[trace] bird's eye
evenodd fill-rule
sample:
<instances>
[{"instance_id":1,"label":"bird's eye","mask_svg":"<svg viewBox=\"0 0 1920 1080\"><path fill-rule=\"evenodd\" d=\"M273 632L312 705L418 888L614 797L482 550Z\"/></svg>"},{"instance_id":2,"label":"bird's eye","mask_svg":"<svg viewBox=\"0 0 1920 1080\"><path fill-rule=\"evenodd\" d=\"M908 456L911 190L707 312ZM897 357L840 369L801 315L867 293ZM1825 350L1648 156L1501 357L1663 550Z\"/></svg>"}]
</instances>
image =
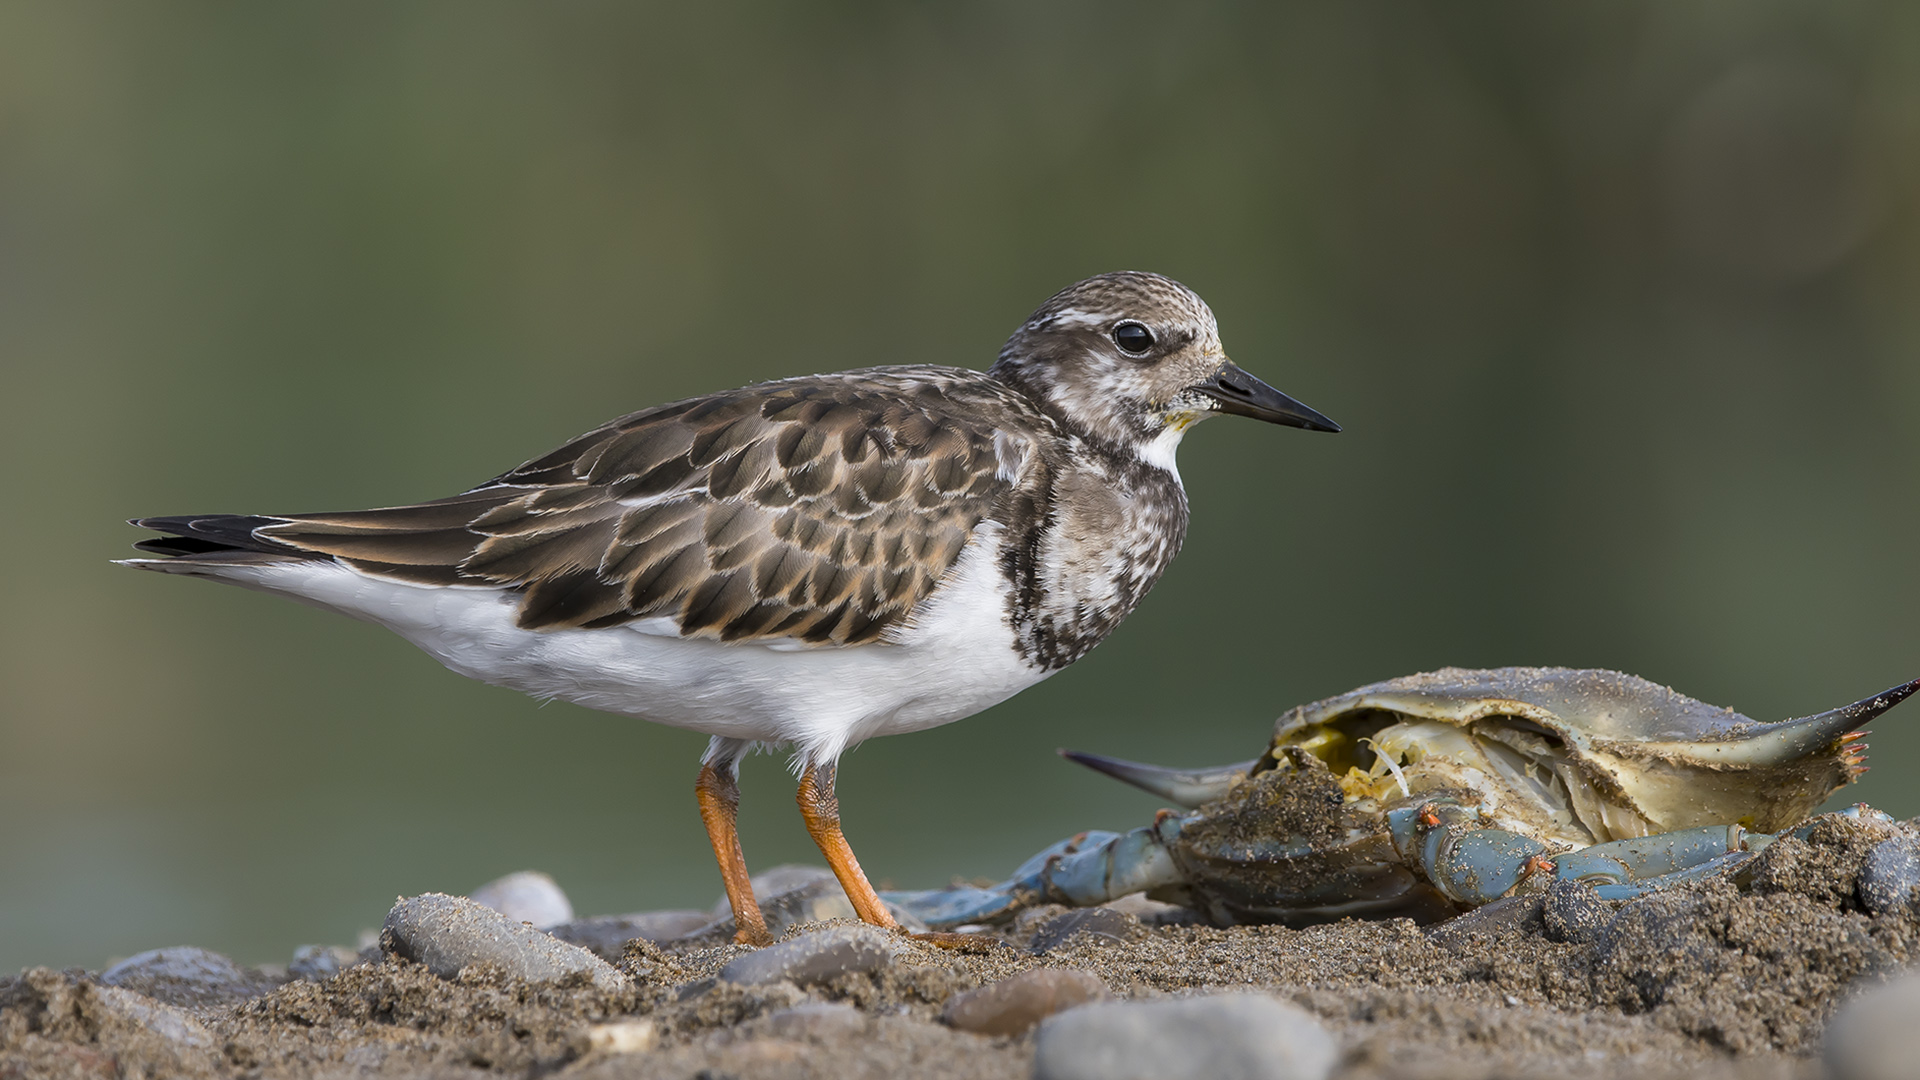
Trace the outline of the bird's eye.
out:
<instances>
[{"instance_id":1,"label":"bird's eye","mask_svg":"<svg viewBox=\"0 0 1920 1080\"><path fill-rule=\"evenodd\" d=\"M1124 352L1134 356L1144 356L1155 344L1152 332L1144 325L1136 321L1125 321L1116 325L1112 332L1112 338L1118 347Z\"/></svg>"}]
</instances>

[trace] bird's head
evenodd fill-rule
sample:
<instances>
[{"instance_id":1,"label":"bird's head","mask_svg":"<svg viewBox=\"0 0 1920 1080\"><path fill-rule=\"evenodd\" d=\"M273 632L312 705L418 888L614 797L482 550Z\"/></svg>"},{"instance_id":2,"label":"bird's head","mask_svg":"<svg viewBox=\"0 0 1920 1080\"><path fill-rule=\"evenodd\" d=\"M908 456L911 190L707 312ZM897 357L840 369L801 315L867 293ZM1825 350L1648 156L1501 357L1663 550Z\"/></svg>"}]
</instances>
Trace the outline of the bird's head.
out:
<instances>
[{"instance_id":1,"label":"bird's head","mask_svg":"<svg viewBox=\"0 0 1920 1080\"><path fill-rule=\"evenodd\" d=\"M1052 297L1030 316L1005 344L991 373L1038 400L1067 425L1172 471L1174 450L1187 427L1216 413L1229 413L1312 430L1339 431L1339 425L1240 369L1226 357L1213 313L1197 294L1174 280L1154 273L1129 271L1105 274L1078 282Z\"/></svg>"}]
</instances>

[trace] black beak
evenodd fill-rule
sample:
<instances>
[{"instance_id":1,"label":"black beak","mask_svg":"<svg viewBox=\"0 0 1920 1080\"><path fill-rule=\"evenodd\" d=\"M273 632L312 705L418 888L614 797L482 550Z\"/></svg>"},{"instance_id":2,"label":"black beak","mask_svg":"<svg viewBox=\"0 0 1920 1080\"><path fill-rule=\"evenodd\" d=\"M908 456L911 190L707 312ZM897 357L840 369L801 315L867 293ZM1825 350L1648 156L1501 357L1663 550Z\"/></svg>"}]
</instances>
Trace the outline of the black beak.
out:
<instances>
[{"instance_id":1,"label":"black beak","mask_svg":"<svg viewBox=\"0 0 1920 1080\"><path fill-rule=\"evenodd\" d=\"M1228 361L1209 380L1190 388L1219 402L1217 411L1310 430L1339 432L1342 428L1330 419L1256 378Z\"/></svg>"}]
</instances>

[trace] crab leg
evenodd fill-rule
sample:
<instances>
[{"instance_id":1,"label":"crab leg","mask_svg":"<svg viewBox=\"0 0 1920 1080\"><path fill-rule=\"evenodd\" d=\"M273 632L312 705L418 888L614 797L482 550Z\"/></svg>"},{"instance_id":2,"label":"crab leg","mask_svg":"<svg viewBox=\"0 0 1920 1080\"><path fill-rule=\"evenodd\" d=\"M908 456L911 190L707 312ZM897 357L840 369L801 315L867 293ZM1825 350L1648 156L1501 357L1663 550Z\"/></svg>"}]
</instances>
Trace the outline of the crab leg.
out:
<instances>
[{"instance_id":1,"label":"crab leg","mask_svg":"<svg viewBox=\"0 0 1920 1080\"><path fill-rule=\"evenodd\" d=\"M1817 825L1818 817L1778 834L1748 833L1740 825L1712 826L1604 844L1554 857L1560 878L1588 876L1569 872L1580 856L1611 851L1620 854L1618 871L1602 867L1595 892L1603 899L1620 900L1721 874L1742 865L1768 845L1783 837L1804 838ZM1892 823L1891 816L1863 804L1855 804L1833 816ZM1671 859L1672 869L1662 870L1661 858Z\"/></svg>"},{"instance_id":2,"label":"crab leg","mask_svg":"<svg viewBox=\"0 0 1920 1080\"><path fill-rule=\"evenodd\" d=\"M1587 880L1599 885L1617 885L1629 882L1663 878L1695 870L1724 856L1746 852L1746 830L1737 824L1697 828L1605 843L1555 856L1556 877L1563 880Z\"/></svg>"},{"instance_id":3,"label":"crab leg","mask_svg":"<svg viewBox=\"0 0 1920 1080\"><path fill-rule=\"evenodd\" d=\"M1399 853L1447 897L1462 905L1477 906L1509 894L1534 874L1547 873L1555 880L1578 880L1592 883L1603 899L1623 899L1720 873L1749 859L1754 841L1772 841L1772 836L1751 836L1738 824L1702 827L1609 842L1553 855L1544 843L1503 829L1480 827L1475 813L1451 799L1435 799L1388 811L1389 830Z\"/></svg>"},{"instance_id":4,"label":"crab leg","mask_svg":"<svg viewBox=\"0 0 1920 1080\"><path fill-rule=\"evenodd\" d=\"M1008 880L986 888L963 886L942 890L883 893L883 898L937 929L965 924L1002 922L1023 909L1048 902L1078 906L1098 905L1133 893L1185 882L1167 847L1180 833L1186 818L1165 811L1154 824L1122 833L1091 831L1050 846L1023 863Z\"/></svg>"}]
</instances>

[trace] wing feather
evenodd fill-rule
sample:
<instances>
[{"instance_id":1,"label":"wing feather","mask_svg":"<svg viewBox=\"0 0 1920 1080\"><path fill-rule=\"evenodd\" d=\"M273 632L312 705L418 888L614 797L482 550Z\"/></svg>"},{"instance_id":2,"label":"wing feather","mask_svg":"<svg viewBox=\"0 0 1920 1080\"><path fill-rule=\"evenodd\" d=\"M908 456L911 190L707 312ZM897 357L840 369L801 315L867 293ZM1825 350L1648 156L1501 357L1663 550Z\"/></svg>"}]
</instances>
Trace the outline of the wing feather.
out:
<instances>
[{"instance_id":1,"label":"wing feather","mask_svg":"<svg viewBox=\"0 0 1920 1080\"><path fill-rule=\"evenodd\" d=\"M668 616L685 635L732 641L792 638L826 645L872 641L907 618L960 556L974 529L1015 487L1035 453L1032 433L993 426L975 406L988 398L1019 406L996 385L938 386L986 378L949 369L879 369L882 378L817 377L755 387L634 413L462 495L416 506L274 519L257 532L279 545L335 557L368 572L434 584L487 584L520 591L519 623L528 628L600 627Z\"/></svg>"}]
</instances>

